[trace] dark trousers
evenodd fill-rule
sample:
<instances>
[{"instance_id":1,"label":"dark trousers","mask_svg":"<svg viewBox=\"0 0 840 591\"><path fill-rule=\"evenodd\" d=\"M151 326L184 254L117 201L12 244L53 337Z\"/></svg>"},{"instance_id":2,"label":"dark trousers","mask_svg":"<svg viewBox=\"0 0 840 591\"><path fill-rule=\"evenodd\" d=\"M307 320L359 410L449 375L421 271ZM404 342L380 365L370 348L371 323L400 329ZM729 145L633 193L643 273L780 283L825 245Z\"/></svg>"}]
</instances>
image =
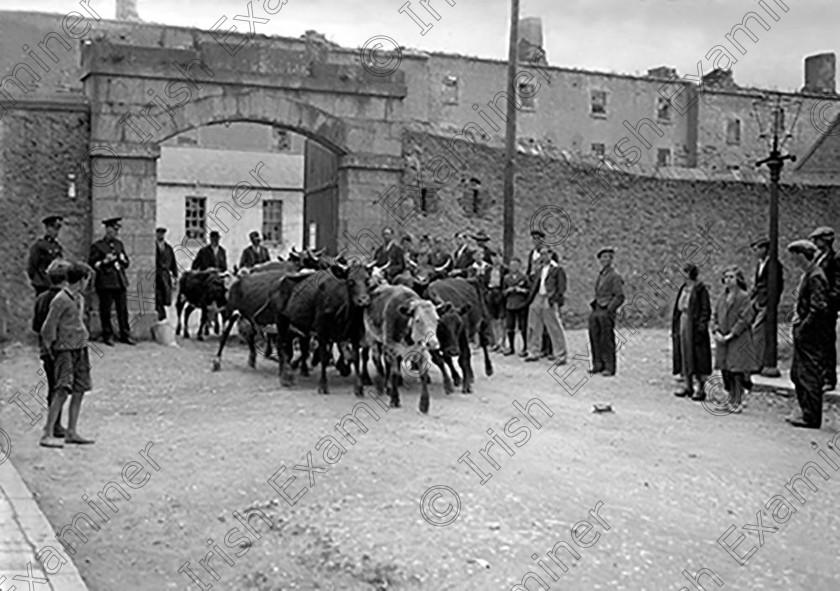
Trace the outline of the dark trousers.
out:
<instances>
[{"instance_id":1,"label":"dark trousers","mask_svg":"<svg viewBox=\"0 0 840 591\"><path fill-rule=\"evenodd\" d=\"M837 312L835 311L830 315L828 325L826 326L825 363L825 374L824 379L825 383L835 387L837 383L837 375L836 371L837 361L836 338L836 332Z\"/></svg>"},{"instance_id":2,"label":"dark trousers","mask_svg":"<svg viewBox=\"0 0 840 591\"><path fill-rule=\"evenodd\" d=\"M743 395L745 390L749 389L749 378L747 372L734 372L726 370L722 370L722 376L725 391L731 396L729 402L733 405L739 405L743 400Z\"/></svg>"},{"instance_id":3,"label":"dark trousers","mask_svg":"<svg viewBox=\"0 0 840 591\"><path fill-rule=\"evenodd\" d=\"M505 326L511 351L514 351L515 332L518 326L522 337L523 345L523 350L527 350L527 335L528 313L528 306L514 310L510 309L506 310L506 321Z\"/></svg>"},{"instance_id":4,"label":"dark trousers","mask_svg":"<svg viewBox=\"0 0 840 591\"><path fill-rule=\"evenodd\" d=\"M615 325L615 315L609 313L607 309L596 305L589 317L588 331L592 352L592 370L598 372L603 371L615 374L616 368Z\"/></svg>"},{"instance_id":5,"label":"dark trousers","mask_svg":"<svg viewBox=\"0 0 840 591\"><path fill-rule=\"evenodd\" d=\"M97 294L99 301L99 309L103 340L113 338L113 329L111 319L111 309L112 303L115 305L120 333L120 339L127 339L130 335L130 329L128 320L127 301L127 292L123 289L103 289L97 290Z\"/></svg>"},{"instance_id":6,"label":"dark trousers","mask_svg":"<svg viewBox=\"0 0 840 591\"><path fill-rule=\"evenodd\" d=\"M794 384L799 404L802 410L802 417L804 422L810 425L821 426L822 416L822 409L825 356L818 339L794 336L793 358L790 375Z\"/></svg>"},{"instance_id":7,"label":"dark trousers","mask_svg":"<svg viewBox=\"0 0 840 591\"><path fill-rule=\"evenodd\" d=\"M51 288L47 287L43 287L39 286L34 288L35 290L35 296L36 298L41 294L49 290Z\"/></svg>"},{"instance_id":8,"label":"dark trousers","mask_svg":"<svg viewBox=\"0 0 840 591\"><path fill-rule=\"evenodd\" d=\"M47 397L47 403L49 409L55 396L55 384L54 365L53 358L46 356L42 356L41 358L47 378L47 384L48 388ZM61 419L62 409L59 409L55 425L56 427L60 425Z\"/></svg>"}]
</instances>

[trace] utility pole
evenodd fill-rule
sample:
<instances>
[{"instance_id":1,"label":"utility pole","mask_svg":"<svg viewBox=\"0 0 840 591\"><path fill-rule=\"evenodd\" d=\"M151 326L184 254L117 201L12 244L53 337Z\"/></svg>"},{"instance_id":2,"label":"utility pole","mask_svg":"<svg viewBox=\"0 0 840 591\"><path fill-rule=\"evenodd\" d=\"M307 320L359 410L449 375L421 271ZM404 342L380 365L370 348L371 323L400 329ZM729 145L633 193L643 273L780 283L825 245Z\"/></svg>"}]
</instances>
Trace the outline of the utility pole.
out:
<instances>
[{"instance_id":1,"label":"utility pole","mask_svg":"<svg viewBox=\"0 0 840 591\"><path fill-rule=\"evenodd\" d=\"M516 142L516 115L517 109L514 103L517 99L514 85L514 81L516 77L518 61L518 34L519 12L519 0L511 0L511 14L507 84L507 92L510 99L507 104L506 139L506 155L504 189L503 229L504 261L508 264L513 256L514 248L514 202Z\"/></svg>"},{"instance_id":2,"label":"utility pole","mask_svg":"<svg viewBox=\"0 0 840 591\"><path fill-rule=\"evenodd\" d=\"M770 214L768 276L768 301L766 325L766 344L764 354L762 375L769 377L779 377L780 373L777 366L778 299L779 301L778 284L779 271L778 264L778 199L780 174L786 160L796 161L796 155L781 155L779 144L779 138L780 128L783 124L784 110L778 106L773 110L773 143L769 157L756 163L757 168L766 164L770 172Z\"/></svg>"}]
</instances>

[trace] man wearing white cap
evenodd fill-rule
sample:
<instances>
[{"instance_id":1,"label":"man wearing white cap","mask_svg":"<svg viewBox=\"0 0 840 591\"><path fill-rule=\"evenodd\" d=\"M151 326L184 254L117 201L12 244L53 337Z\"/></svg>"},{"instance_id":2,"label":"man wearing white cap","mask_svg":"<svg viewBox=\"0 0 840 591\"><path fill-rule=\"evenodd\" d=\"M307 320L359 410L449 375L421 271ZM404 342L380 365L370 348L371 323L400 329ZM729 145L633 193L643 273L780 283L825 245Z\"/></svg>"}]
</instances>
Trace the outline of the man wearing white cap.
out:
<instances>
[{"instance_id":1,"label":"man wearing white cap","mask_svg":"<svg viewBox=\"0 0 840 591\"><path fill-rule=\"evenodd\" d=\"M801 411L801 416L785 418L792 426L820 429L822 420L822 405L825 361L824 346L825 325L829 317L829 284L824 272L817 262L818 248L814 243L808 240L797 240L788 245L788 251L792 254L796 264L803 272L797 290L797 299L793 323L793 357L790 376L794 384Z\"/></svg>"}]
</instances>

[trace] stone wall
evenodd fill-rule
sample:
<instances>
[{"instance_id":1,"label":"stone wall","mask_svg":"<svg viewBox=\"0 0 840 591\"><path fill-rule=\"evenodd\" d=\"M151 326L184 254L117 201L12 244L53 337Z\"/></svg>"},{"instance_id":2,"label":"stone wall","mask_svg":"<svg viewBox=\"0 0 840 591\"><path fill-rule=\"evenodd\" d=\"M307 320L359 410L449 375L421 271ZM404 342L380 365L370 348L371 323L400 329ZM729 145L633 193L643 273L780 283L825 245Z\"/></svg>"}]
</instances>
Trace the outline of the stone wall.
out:
<instances>
[{"instance_id":1,"label":"stone wall","mask_svg":"<svg viewBox=\"0 0 840 591\"><path fill-rule=\"evenodd\" d=\"M89 253L91 220L90 186L79 167L88 150L89 120L87 108L84 104L43 103L9 111L0 122L0 194L0 250L4 254L0 258L0 314L5 320L5 332L0 334L0 339L23 340L34 335L29 328L34 300L34 292L26 275L29 247L45 232L40 219L51 213L63 215L65 219L59 238L68 258L86 261ZM68 174L76 174L76 198L68 196Z\"/></svg>"},{"instance_id":2,"label":"stone wall","mask_svg":"<svg viewBox=\"0 0 840 591\"><path fill-rule=\"evenodd\" d=\"M640 313L628 312L632 326L666 326L669 321L676 289L683 278L680 269L688 259L700 266L701 278L710 286L713 299L721 293L720 273L727 264L738 264L751 282L754 263L749 245L752 235L767 232L768 194L767 185L727 182L666 180L613 173L601 173L606 189L590 176L577 177L581 182L571 180L578 174L588 175L583 165L520 154L516 184L515 255L525 258L531 247L530 228L541 226L557 246L569 279L564 318L571 327L583 327L599 268L595 255L598 248L607 243L617 247L615 266L625 279L628 304L635 300ZM492 247L502 249L502 225L504 152L478 145L473 153L464 142L457 146L466 166L457 168L458 160L446 147L449 139L408 132L404 137L404 151L408 163L403 190L413 203L413 216L406 203L388 220L393 226L416 237L425 234L450 238L458 231L484 229L492 238ZM783 185L780 200L780 250L786 278L781 311L786 314L792 305L791 293L799 277L784 247L794 239L808 235L816 225L840 225L840 187L803 186ZM428 214L420 212L421 189L426 188ZM475 189L479 196L479 215L471 213ZM418 167L426 166L422 187L416 181ZM371 228L378 237L379 228Z\"/></svg>"}]
</instances>

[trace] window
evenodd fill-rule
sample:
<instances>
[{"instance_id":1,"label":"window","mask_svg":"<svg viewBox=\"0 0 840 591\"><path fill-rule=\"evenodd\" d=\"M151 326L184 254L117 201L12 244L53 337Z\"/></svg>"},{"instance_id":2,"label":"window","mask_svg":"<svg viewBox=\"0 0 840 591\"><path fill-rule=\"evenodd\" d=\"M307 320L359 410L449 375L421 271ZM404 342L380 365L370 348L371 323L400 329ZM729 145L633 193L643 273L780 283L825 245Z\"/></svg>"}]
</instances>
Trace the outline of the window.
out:
<instances>
[{"instance_id":1,"label":"window","mask_svg":"<svg viewBox=\"0 0 840 591\"><path fill-rule=\"evenodd\" d=\"M672 114L672 110L671 99L659 96L657 100L657 119L661 122L667 122L671 121Z\"/></svg>"},{"instance_id":2,"label":"window","mask_svg":"<svg viewBox=\"0 0 840 591\"><path fill-rule=\"evenodd\" d=\"M198 140L192 136L182 134L176 137L176 145L189 145L193 146L198 145Z\"/></svg>"},{"instance_id":3,"label":"window","mask_svg":"<svg viewBox=\"0 0 840 591\"><path fill-rule=\"evenodd\" d=\"M518 85L517 95L520 100L523 109L527 111L535 111L535 95L537 90L535 82L532 81L527 83L523 82Z\"/></svg>"},{"instance_id":4,"label":"window","mask_svg":"<svg viewBox=\"0 0 840 591\"><path fill-rule=\"evenodd\" d=\"M437 188L422 188L416 201L416 206L419 211L424 214L433 213L437 212Z\"/></svg>"},{"instance_id":5,"label":"window","mask_svg":"<svg viewBox=\"0 0 840 591\"><path fill-rule=\"evenodd\" d=\"M274 128L274 150L280 152L288 151L290 148L290 140L288 131Z\"/></svg>"},{"instance_id":6,"label":"window","mask_svg":"<svg viewBox=\"0 0 840 591\"><path fill-rule=\"evenodd\" d=\"M283 202L280 200L263 199L263 212L262 233L264 242L278 244L282 243L282 208Z\"/></svg>"},{"instance_id":7,"label":"window","mask_svg":"<svg viewBox=\"0 0 840 591\"><path fill-rule=\"evenodd\" d=\"M593 155L602 158L605 152L605 145L602 143L592 143L591 146L591 151Z\"/></svg>"},{"instance_id":8,"label":"window","mask_svg":"<svg viewBox=\"0 0 840 591\"><path fill-rule=\"evenodd\" d=\"M657 149L657 167L666 167L670 166L671 154L670 149Z\"/></svg>"},{"instance_id":9,"label":"window","mask_svg":"<svg viewBox=\"0 0 840 591\"><path fill-rule=\"evenodd\" d=\"M460 203L464 211L467 216L482 216L485 212L485 203L484 196L481 191L481 183L477 178L472 178L467 181L461 180L464 187L462 196Z\"/></svg>"},{"instance_id":10,"label":"window","mask_svg":"<svg viewBox=\"0 0 840 591\"><path fill-rule=\"evenodd\" d=\"M185 236L189 239L196 239L200 241L205 241L206 205L206 197L187 196L185 199Z\"/></svg>"},{"instance_id":11,"label":"window","mask_svg":"<svg viewBox=\"0 0 840 591\"><path fill-rule=\"evenodd\" d=\"M593 90L591 93L591 114L597 116L605 117L607 114L607 94L605 91Z\"/></svg>"},{"instance_id":12,"label":"window","mask_svg":"<svg viewBox=\"0 0 840 591\"><path fill-rule=\"evenodd\" d=\"M459 100L458 93L458 77L449 75L444 77L442 84L442 99L444 104L453 105L457 105Z\"/></svg>"},{"instance_id":13,"label":"window","mask_svg":"<svg viewBox=\"0 0 840 591\"><path fill-rule=\"evenodd\" d=\"M741 138L740 119L732 119L727 122L726 136L728 145L740 145Z\"/></svg>"}]
</instances>

